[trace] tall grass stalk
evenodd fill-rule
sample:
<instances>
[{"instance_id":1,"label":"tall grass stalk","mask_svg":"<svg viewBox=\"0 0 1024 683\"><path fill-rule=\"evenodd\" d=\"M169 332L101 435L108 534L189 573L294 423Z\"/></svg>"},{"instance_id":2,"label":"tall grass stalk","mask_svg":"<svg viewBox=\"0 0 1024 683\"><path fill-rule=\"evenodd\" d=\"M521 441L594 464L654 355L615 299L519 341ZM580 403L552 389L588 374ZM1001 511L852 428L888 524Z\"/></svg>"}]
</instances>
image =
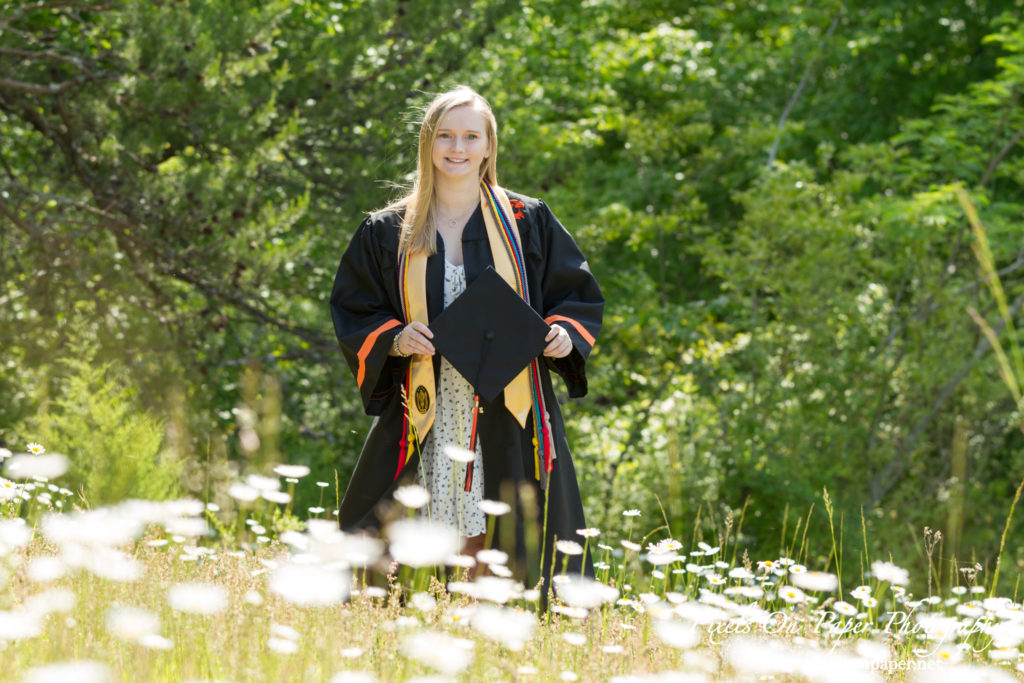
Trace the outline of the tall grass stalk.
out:
<instances>
[{"instance_id":1,"label":"tall grass stalk","mask_svg":"<svg viewBox=\"0 0 1024 683\"><path fill-rule=\"evenodd\" d=\"M842 532L841 530L840 540L837 547L837 542L835 534L833 514L833 505L828 493L827 488L823 488L823 499L829 522L829 527L832 546L831 551L831 558L835 562L836 570L836 574L839 579L839 588L841 594L842 592Z\"/></svg>"},{"instance_id":2,"label":"tall grass stalk","mask_svg":"<svg viewBox=\"0 0 1024 683\"><path fill-rule=\"evenodd\" d=\"M1005 352L996 332L982 315L971 307L967 311L990 343L999 365L1002 378L1012 395L1019 415L1024 407L1020 386L1024 381L1024 354L1018 341L1013 318L994 260L986 233L974 205L965 189L958 184L954 190L970 224L974 239L972 247L984 279L995 301L1010 343L1009 354ZM990 596L994 595L997 588L1003 554L1016 506L1024 492L1024 479L1022 479L1011 502L1001 537L989 591ZM1024 418L1020 418L1019 427L1024 434Z\"/></svg>"},{"instance_id":3,"label":"tall grass stalk","mask_svg":"<svg viewBox=\"0 0 1024 683\"><path fill-rule=\"evenodd\" d=\"M868 548L866 522L863 507L862 505L860 508L860 516L863 547L864 553L861 559L861 582L863 583L866 572L870 562L870 553Z\"/></svg>"}]
</instances>

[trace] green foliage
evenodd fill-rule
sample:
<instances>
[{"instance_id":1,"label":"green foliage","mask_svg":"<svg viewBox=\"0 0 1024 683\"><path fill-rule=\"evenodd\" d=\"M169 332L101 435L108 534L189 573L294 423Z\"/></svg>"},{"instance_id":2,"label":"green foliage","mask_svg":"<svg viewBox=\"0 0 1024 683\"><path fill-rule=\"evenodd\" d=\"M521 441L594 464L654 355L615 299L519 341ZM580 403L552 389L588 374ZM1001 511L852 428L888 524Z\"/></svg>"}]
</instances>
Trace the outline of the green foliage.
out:
<instances>
[{"instance_id":1,"label":"green foliage","mask_svg":"<svg viewBox=\"0 0 1024 683\"><path fill-rule=\"evenodd\" d=\"M278 381L282 401L273 457L312 466L314 479L346 481L369 424L332 336L325 305L337 260L364 212L382 205L414 165L415 112L433 90L464 81L490 97L500 119L500 182L546 199L583 247L608 299L605 328L588 368L592 393L565 411L589 515L599 527L622 526L621 510L633 507L687 535L714 537L751 502L741 541L752 552L793 546L793 510L807 510L827 485L837 526L864 517L874 555L915 558L919 529L964 526L941 550L945 578L963 558L991 562L1024 459L1018 407L1004 390L990 343L965 311L972 306L1006 345L1019 340L1022 279L1024 29L1021 0L971 2L689 3L537 0L153 3L136 0L117 4L7 3L0 15L0 282L0 438L68 389L62 364L80 336L95 342L95 377L79 366L76 393L109 383L138 390L118 397L132 414L169 415L183 452L207 455L185 463L184 484L195 494L249 464L237 438L247 367ZM1003 326L972 254L970 231L951 190L957 181L967 187L984 223L1015 326ZM1007 535L1003 558L1024 556L1019 517ZM807 531L824 548L828 521L818 513ZM321 503L300 492L296 510Z\"/></svg>"},{"instance_id":2,"label":"green foliage","mask_svg":"<svg viewBox=\"0 0 1024 683\"><path fill-rule=\"evenodd\" d=\"M181 496L179 478L183 469L180 455L163 446L165 424L163 420L138 408L139 401L124 371L112 363L98 364L87 354L69 357L61 362L58 393L41 403L39 412L17 431L44 443L50 451L63 453L71 460L72 468L61 482L74 490L90 505L113 503L128 498L163 500ZM72 350L83 351L84 345L72 345Z\"/></svg>"}]
</instances>

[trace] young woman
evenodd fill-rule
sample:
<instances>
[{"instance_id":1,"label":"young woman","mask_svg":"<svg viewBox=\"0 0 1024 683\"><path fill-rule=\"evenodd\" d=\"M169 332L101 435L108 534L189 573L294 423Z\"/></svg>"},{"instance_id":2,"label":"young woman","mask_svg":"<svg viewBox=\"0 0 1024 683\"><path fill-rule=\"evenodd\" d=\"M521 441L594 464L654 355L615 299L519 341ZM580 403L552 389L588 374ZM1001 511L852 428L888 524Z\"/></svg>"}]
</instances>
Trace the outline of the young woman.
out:
<instances>
[{"instance_id":1,"label":"young woman","mask_svg":"<svg viewBox=\"0 0 1024 683\"><path fill-rule=\"evenodd\" d=\"M465 86L438 95L426 109L420 132L417 175L410 193L362 221L341 261L329 304L341 348L357 382L366 412L376 416L341 505L339 523L344 530L381 526L396 485L413 479L432 494L426 514L457 527L466 541L464 555L481 550L488 521L478 505L482 499L507 500L516 511L515 531L496 536L510 555L523 557L540 525L547 529L543 567L549 568L555 539L583 541L576 533L585 526L578 486L550 373L560 375L571 398L587 394L585 363L600 330L603 307L601 292L574 240L542 201L499 188L496 176L497 124L487 100ZM478 398L473 388L434 347L430 323L491 265L550 326L542 353L491 402ZM451 460L449 446L459 447L473 464Z\"/></svg>"}]
</instances>

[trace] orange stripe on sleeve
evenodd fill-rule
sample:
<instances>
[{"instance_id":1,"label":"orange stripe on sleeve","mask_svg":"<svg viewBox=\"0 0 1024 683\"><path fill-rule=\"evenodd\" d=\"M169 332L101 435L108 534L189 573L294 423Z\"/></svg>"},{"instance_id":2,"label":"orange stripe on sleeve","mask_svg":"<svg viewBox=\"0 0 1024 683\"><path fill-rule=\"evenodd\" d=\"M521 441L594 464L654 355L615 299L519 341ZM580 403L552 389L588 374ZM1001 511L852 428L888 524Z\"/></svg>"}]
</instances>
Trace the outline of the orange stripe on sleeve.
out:
<instances>
[{"instance_id":1,"label":"orange stripe on sleeve","mask_svg":"<svg viewBox=\"0 0 1024 683\"><path fill-rule=\"evenodd\" d=\"M592 348L597 340L579 323L575 320L565 316L559 315L551 315L544 320L550 325L557 321L564 321L570 323L583 338L588 342Z\"/></svg>"},{"instance_id":2,"label":"orange stripe on sleeve","mask_svg":"<svg viewBox=\"0 0 1024 683\"><path fill-rule=\"evenodd\" d=\"M365 378L366 364L366 359L370 353L378 337L384 332L397 326L402 326L401 322L395 319L391 319L381 325L370 333L364 341L357 354L358 358L357 385L361 388L363 382Z\"/></svg>"}]
</instances>

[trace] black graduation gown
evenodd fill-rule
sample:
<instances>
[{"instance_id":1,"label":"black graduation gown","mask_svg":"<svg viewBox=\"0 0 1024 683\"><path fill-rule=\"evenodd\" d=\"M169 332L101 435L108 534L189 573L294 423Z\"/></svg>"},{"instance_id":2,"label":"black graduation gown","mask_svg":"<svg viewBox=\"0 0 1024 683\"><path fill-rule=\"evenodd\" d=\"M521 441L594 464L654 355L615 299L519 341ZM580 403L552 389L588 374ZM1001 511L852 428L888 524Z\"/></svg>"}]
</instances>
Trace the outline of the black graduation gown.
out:
<instances>
[{"instance_id":1,"label":"black graduation gown","mask_svg":"<svg viewBox=\"0 0 1024 683\"><path fill-rule=\"evenodd\" d=\"M331 312L340 347L356 379L366 412L375 417L340 507L339 524L345 530L380 527L396 484L414 478L419 459L411 456L397 483L395 479L404 420L401 392L409 360L387 355L395 335L403 328L396 265L401 216L394 212L379 212L363 220L339 264L330 301ZM542 200L508 192L523 244L531 306L546 320L555 315L571 337L574 349L563 359L542 358L539 368L556 453L547 494L547 540L543 575L548 575L553 539L583 541L576 532L585 526L581 499L560 410L552 387L551 370L563 378L569 397L583 397L587 391L585 363L600 330L604 303L600 289L576 243ZM545 494L535 482L532 416L524 430L504 406L501 393L492 404L482 400L477 430L484 464L484 498L515 503L522 482L530 482L538 504L538 525L543 523ZM475 280L493 260L480 205L463 228L462 245L467 285ZM427 258L427 312L431 320L443 311L444 245L437 239L438 252ZM516 515L516 546L503 548L515 557L524 555L523 514ZM496 542L507 547L510 536L499 531ZM440 355L434 355L435 378L440 370ZM530 567L528 581L538 576Z\"/></svg>"}]
</instances>

